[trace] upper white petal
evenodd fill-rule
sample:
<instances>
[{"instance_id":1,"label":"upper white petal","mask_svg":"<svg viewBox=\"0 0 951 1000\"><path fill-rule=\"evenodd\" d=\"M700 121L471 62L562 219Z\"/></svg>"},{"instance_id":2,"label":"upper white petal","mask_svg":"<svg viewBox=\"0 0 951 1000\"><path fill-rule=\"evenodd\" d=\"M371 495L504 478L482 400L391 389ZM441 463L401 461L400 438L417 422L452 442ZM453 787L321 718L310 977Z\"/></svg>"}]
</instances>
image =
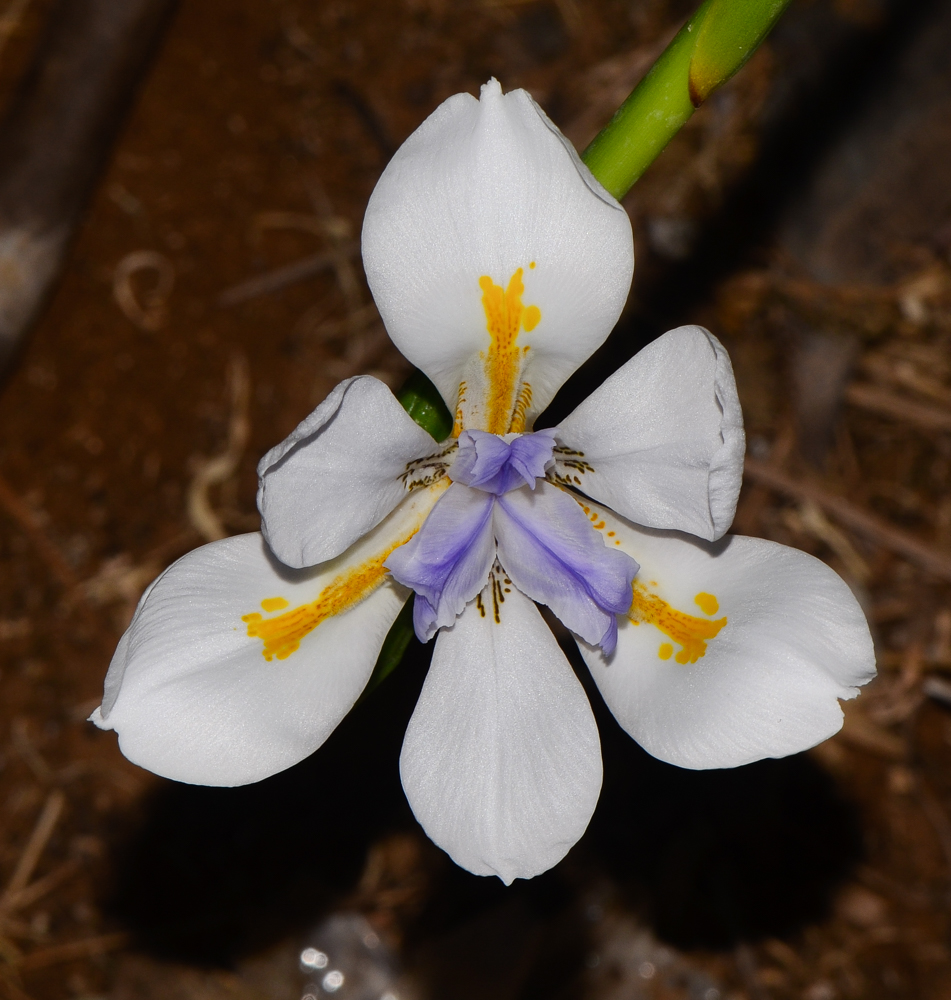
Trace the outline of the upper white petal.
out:
<instances>
[{"instance_id":1,"label":"upper white petal","mask_svg":"<svg viewBox=\"0 0 951 1000\"><path fill-rule=\"evenodd\" d=\"M583 454L584 469L561 467L557 471L567 474L577 488L635 522L649 527L680 530L711 540L721 537L732 523L742 477L744 446L742 416L729 357L720 342L702 327L688 326L670 331L643 349L583 402L555 429L560 443Z\"/></svg>"},{"instance_id":2,"label":"upper white petal","mask_svg":"<svg viewBox=\"0 0 951 1000\"><path fill-rule=\"evenodd\" d=\"M506 594L496 623L490 587L481 595L485 616L473 601L452 628L438 634L431 667L405 737L400 762L401 777L410 805L429 837L461 866L479 875L498 875L504 882L535 876L556 864L585 831L598 799L602 775L598 731L584 691L533 603L514 589Z\"/></svg>"},{"instance_id":3,"label":"upper white petal","mask_svg":"<svg viewBox=\"0 0 951 1000\"><path fill-rule=\"evenodd\" d=\"M705 653L693 663L678 663L675 656L659 657L661 644L678 645L653 624L621 621L615 655L606 660L597 648L578 643L606 702L622 727L655 757L688 768L733 767L765 757L780 757L807 749L834 734L841 727L843 715L837 699L850 699L874 674L874 650L865 617L847 585L826 565L806 553L761 539L730 536L712 545L673 534L636 529L614 517L609 525L628 552L642 564L638 580L676 609L704 620L728 619L726 625L706 645ZM698 593L715 595L720 608L709 616L694 602Z\"/></svg>"},{"instance_id":4,"label":"upper white petal","mask_svg":"<svg viewBox=\"0 0 951 1000\"><path fill-rule=\"evenodd\" d=\"M298 568L314 565L338 555L385 518L407 494L409 462L439 450L432 438L408 415L385 384L369 376L359 376L340 383L317 408L280 444L270 450L259 462L258 504L262 517L262 531L272 550L284 564Z\"/></svg>"},{"instance_id":5,"label":"upper white petal","mask_svg":"<svg viewBox=\"0 0 951 1000\"><path fill-rule=\"evenodd\" d=\"M629 219L619 204L597 183L564 137L523 90L504 95L494 79L483 87L480 101L461 93L447 100L411 135L389 163L371 197L363 227L363 256L367 277L390 336L402 352L432 379L452 410L462 381L467 381L470 401L484 390L480 356L489 343L479 278L486 275L504 288L517 269L523 268L524 303L539 306L542 319L532 331L519 334L518 343L531 348L524 360L524 378L531 383L533 398L526 426L543 409L569 374L605 340L626 301L633 267L633 246ZM494 430L469 421L466 426Z\"/></svg>"},{"instance_id":6,"label":"upper white petal","mask_svg":"<svg viewBox=\"0 0 951 1000\"><path fill-rule=\"evenodd\" d=\"M129 760L167 777L195 784L234 785L255 781L295 764L319 747L351 707L367 683L388 630L409 592L385 576L381 563L396 542L405 541L416 530L442 489L438 484L411 496L382 524L342 556L315 569L292 571L275 560L258 533L230 538L196 549L171 566L147 592L117 649L107 677L104 705L92 718L100 727L118 730L120 747ZM263 639L250 635L244 616L258 613L266 622L315 602L320 596L328 609L341 608L301 635L298 647L283 658L265 659ZM261 601L283 597L286 607L269 609Z\"/></svg>"}]
</instances>

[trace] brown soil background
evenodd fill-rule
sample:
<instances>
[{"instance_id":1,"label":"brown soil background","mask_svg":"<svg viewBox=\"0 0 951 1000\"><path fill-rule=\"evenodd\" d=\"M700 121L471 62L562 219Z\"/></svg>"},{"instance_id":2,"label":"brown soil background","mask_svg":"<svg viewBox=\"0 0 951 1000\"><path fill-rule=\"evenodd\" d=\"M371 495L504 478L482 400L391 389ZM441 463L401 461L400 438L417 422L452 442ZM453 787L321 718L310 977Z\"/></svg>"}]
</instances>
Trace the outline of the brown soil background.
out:
<instances>
[{"instance_id":1,"label":"brown soil background","mask_svg":"<svg viewBox=\"0 0 951 1000\"><path fill-rule=\"evenodd\" d=\"M931 214L923 230L917 184L886 203L888 241L867 239L862 275L818 285L774 224L742 236L766 169L785 87L797 74L794 43L769 45L692 122L630 195L639 263L630 305L613 339L556 405L565 406L666 326L703 321L731 347L747 419L752 462L735 529L799 546L826 560L851 582L867 608L880 652L881 676L849 710L844 732L808 755L703 778L657 766L626 744L602 709L607 782L592 832L551 876L508 890L456 872L414 827L398 791L395 756L426 661L420 649L311 761L252 792L216 793L175 788L123 760L114 738L83 721L97 704L110 655L146 582L218 525L230 533L256 529L254 465L343 377L367 370L397 386L409 369L385 338L349 242L358 236L365 203L389 155L442 99L497 76L506 88L526 87L580 147L588 142L691 8L673 0L472 0L330 0L316 5L282 0L184 0L134 107L51 303L0 391L0 879L12 890L0 902L0 996L24 998L293 998L302 995L295 954L312 926L333 910L362 912L403 962L402 997L903 998L951 997L948 906L951 893L951 615L951 355L950 216ZM861 44L881 44L889 10L868 0L794 4L792 25L833 24ZM302 258L330 251L329 266L303 280L223 305L222 292ZM27 60L47 5L33 0L0 58L0 100L5 100ZM157 297L154 269L132 273L123 298L116 270L142 250L175 277L173 289ZM233 458L226 481L197 490L209 458ZM212 521L189 512L189 497L209 500ZM747 249L718 256L718 240Z\"/></svg>"}]
</instances>

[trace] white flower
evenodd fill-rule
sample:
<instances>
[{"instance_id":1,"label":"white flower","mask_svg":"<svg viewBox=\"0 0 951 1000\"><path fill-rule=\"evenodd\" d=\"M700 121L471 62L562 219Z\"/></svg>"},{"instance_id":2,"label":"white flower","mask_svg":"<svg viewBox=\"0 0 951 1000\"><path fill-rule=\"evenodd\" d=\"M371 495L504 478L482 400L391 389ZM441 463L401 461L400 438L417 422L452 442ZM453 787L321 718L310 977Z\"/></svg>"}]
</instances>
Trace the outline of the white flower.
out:
<instances>
[{"instance_id":1,"label":"white flower","mask_svg":"<svg viewBox=\"0 0 951 1000\"><path fill-rule=\"evenodd\" d=\"M838 731L843 716L837 700L853 697L875 670L865 618L846 585L817 559L765 540L723 536L732 520L742 472L743 426L728 356L713 336L696 326L673 330L638 354L557 427L532 434L533 422L568 376L604 341L625 303L634 263L629 220L525 92L503 93L492 80L478 101L460 94L447 101L406 141L387 168L370 200L362 238L367 276L388 331L401 351L430 377L457 416L453 437L438 445L409 417L383 383L366 376L344 381L259 467L263 532L208 544L173 564L147 591L110 667L96 724L117 730L126 757L156 772L186 782L233 785L260 780L312 754L351 708L370 676L384 637L413 588L417 633L437 636L431 667L402 746L401 775L410 804L427 833L463 867L506 880L534 875L557 863L584 832L598 799L602 775L598 735L587 697L533 601L548 604L575 634L595 680L619 723L653 755L688 768L726 767L806 749Z\"/></svg>"}]
</instances>

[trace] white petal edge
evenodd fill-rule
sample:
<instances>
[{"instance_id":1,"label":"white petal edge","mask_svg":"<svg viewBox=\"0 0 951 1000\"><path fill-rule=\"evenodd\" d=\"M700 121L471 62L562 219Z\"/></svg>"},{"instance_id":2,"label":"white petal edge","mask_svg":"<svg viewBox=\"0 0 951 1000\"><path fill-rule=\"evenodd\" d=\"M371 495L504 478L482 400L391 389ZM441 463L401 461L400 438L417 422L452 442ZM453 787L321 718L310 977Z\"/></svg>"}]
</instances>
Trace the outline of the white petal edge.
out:
<instances>
[{"instance_id":1,"label":"white petal edge","mask_svg":"<svg viewBox=\"0 0 951 1000\"><path fill-rule=\"evenodd\" d=\"M875 674L874 648L864 615L846 583L825 564L804 552L762 539L731 535L712 545L680 535L636 528L604 511L607 527L642 567L638 579L677 610L705 619L727 618L727 623L695 663L679 664L674 657L660 659L659 648L670 639L652 624L620 620L617 651L607 660L598 648L578 643L607 704L621 726L652 755L673 764L694 769L733 767L768 757L781 757L810 748L841 729L843 715L838 699L851 699ZM697 594L714 594L720 607L708 616L694 603Z\"/></svg>"},{"instance_id":2,"label":"white petal edge","mask_svg":"<svg viewBox=\"0 0 951 1000\"><path fill-rule=\"evenodd\" d=\"M340 383L328 396L283 442L270 450L259 462L258 506L262 516L262 533L276 556L289 567L302 568L334 558L382 521L407 494L409 462L439 452L439 445L409 416L385 384L371 376L358 376Z\"/></svg>"},{"instance_id":3,"label":"white petal edge","mask_svg":"<svg viewBox=\"0 0 951 1000\"><path fill-rule=\"evenodd\" d=\"M438 634L431 666L404 741L399 768L409 803L428 836L462 867L478 875L496 875L508 884L516 878L531 878L558 863L585 831L600 794L602 771L597 727L584 691L533 602L514 590L506 595L496 624L490 586L481 596L485 617L473 601L452 628Z\"/></svg>"},{"instance_id":4,"label":"white petal edge","mask_svg":"<svg viewBox=\"0 0 951 1000\"><path fill-rule=\"evenodd\" d=\"M518 268L523 268L524 304L539 306L542 320L533 331L519 333L518 344L530 347L522 373L533 388L527 428L568 376L605 340L626 302L633 270L633 242L628 215L592 176L570 145L524 90L504 94L494 79L482 87L481 100L460 93L445 101L404 143L387 166L369 201L363 228L363 258L368 281L389 334L403 354L431 378L452 410L462 381L467 381L470 402L484 391L485 374L480 354L489 343L479 280L485 274L504 288Z\"/></svg>"},{"instance_id":5,"label":"white petal edge","mask_svg":"<svg viewBox=\"0 0 951 1000\"><path fill-rule=\"evenodd\" d=\"M164 572L143 599L113 658L105 684L108 699L92 719L99 727L118 731L120 748L130 760L165 777L194 784L237 785L254 782L295 764L318 748L352 706L368 681L387 631L410 593L388 578L377 589L342 613L327 618L301 639L299 648L284 659L265 660L262 639L248 636L243 615L262 612L261 600L284 597L288 607L267 613L270 618L315 601L328 584L373 560L382 560L395 543L415 532L444 488L437 484L408 498L381 526L339 558L310 570L292 571L275 560L259 534L238 536L195 549Z\"/></svg>"},{"instance_id":6,"label":"white petal edge","mask_svg":"<svg viewBox=\"0 0 951 1000\"><path fill-rule=\"evenodd\" d=\"M559 468L570 476L572 485L634 522L649 527L685 531L711 541L722 536L732 523L742 479L745 441L741 411L729 356L714 335L699 326L686 326L670 331L651 343L602 384L555 429L559 443L581 453L590 469Z\"/></svg>"}]
</instances>

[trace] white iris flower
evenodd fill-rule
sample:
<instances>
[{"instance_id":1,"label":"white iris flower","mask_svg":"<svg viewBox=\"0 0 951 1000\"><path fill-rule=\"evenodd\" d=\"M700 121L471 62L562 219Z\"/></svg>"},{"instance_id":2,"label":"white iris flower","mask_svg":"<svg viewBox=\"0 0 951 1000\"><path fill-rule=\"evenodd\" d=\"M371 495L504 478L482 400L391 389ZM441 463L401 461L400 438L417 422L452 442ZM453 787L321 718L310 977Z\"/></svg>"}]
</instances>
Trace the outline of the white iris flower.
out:
<instances>
[{"instance_id":1,"label":"white iris flower","mask_svg":"<svg viewBox=\"0 0 951 1000\"><path fill-rule=\"evenodd\" d=\"M767 540L723 536L732 520L741 479L744 443L741 414L728 356L717 340L698 326L675 329L641 351L557 427L532 433L534 421L569 375L605 340L625 304L634 265L629 218L524 91L506 94L491 80L478 101L464 94L451 97L411 136L388 165L370 200L362 236L367 279L391 337L406 357L428 375L456 415L452 437L438 445L410 418L384 384L365 375L344 381L259 467L262 531L205 545L176 562L147 591L114 656L95 723L118 731L121 749L134 762L177 781L222 785L251 783L291 766L317 749L355 703L370 677L385 635L413 590L416 633L436 640L430 669L406 734L400 764L406 796L427 834L463 867L505 880L536 875L558 862L584 832L599 797L602 773L598 733L586 695L534 602L546 604L572 631L605 701L623 728L654 756L687 768L725 768L807 749L841 728L841 707L874 673L872 645L864 616L847 586L824 563Z\"/></svg>"}]
</instances>

